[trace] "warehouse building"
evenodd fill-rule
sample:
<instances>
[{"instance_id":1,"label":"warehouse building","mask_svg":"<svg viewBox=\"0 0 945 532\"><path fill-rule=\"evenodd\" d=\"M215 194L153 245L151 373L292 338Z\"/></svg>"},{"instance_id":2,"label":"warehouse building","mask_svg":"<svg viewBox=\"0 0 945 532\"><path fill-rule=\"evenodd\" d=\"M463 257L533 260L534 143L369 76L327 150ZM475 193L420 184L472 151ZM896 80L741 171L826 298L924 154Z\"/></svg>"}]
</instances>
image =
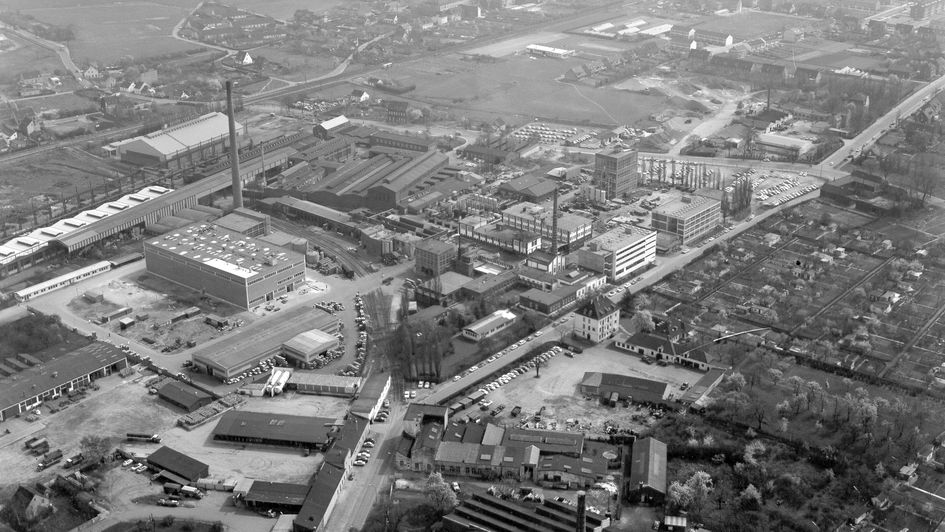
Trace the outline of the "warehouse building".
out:
<instances>
[{"instance_id":1,"label":"warehouse building","mask_svg":"<svg viewBox=\"0 0 945 532\"><path fill-rule=\"evenodd\" d=\"M163 446L147 457L147 462L150 468L158 472L166 471L192 482L209 476L209 466L206 464L168 447Z\"/></svg>"},{"instance_id":2,"label":"warehouse building","mask_svg":"<svg viewBox=\"0 0 945 532\"><path fill-rule=\"evenodd\" d=\"M334 349L338 348L340 342L337 336L322 331L317 329L313 329L308 331L298 334L283 344L282 349L282 356L295 362L300 366L314 363L318 357Z\"/></svg>"},{"instance_id":3,"label":"warehouse building","mask_svg":"<svg viewBox=\"0 0 945 532\"><path fill-rule=\"evenodd\" d=\"M258 480L254 480L248 491L243 497L243 501L249 508L259 511L266 511L270 510L287 513L297 513L301 508L310 490L310 486L306 484L296 484L277 482L270 482Z\"/></svg>"},{"instance_id":4,"label":"warehouse building","mask_svg":"<svg viewBox=\"0 0 945 532\"><path fill-rule=\"evenodd\" d=\"M213 112L185 122L145 135L112 143L104 148L105 154L110 157L141 166L177 169L192 167L202 160L226 153L228 145L228 118L224 113ZM245 127L237 123L236 127L237 135L243 135L247 132Z\"/></svg>"},{"instance_id":5,"label":"warehouse building","mask_svg":"<svg viewBox=\"0 0 945 532\"><path fill-rule=\"evenodd\" d=\"M607 275L608 282L618 284L627 278L645 270L656 262L657 232L653 230L632 226L614 229L593 238L578 253L578 264L583 267Z\"/></svg>"},{"instance_id":6,"label":"warehouse building","mask_svg":"<svg viewBox=\"0 0 945 532\"><path fill-rule=\"evenodd\" d=\"M502 331L514 324L517 319L516 314L507 309L498 310L487 316L465 327L462 332L463 336L473 341L478 342Z\"/></svg>"},{"instance_id":7,"label":"warehouse building","mask_svg":"<svg viewBox=\"0 0 945 532\"><path fill-rule=\"evenodd\" d=\"M247 310L296 289L305 279L305 256L294 251L273 247L269 244L212 224L196 223L145 242L144 249L147 272Z\"/></svg>"},{"instance_id":8,"label":"warehouse building","mask_svg":"<svg viewBox=\"0 0 945 532\"><path fill-rule=\"evenodd\" d=\"M595 155L595 167L592 182L594 187L604 191L607 199L622 198L639 185L639 174L637 166L638 155L636 151L616 151L612 153L599 153Z\"/></svg>"},{"instance_id":9,"label":"warehouse building","mask_svg":"<svg viewBox=\"0 0 945 532\"><path fill-rule=\"evenodd\" d=\"M722 223L721 204L719 200L696 194L684 196L661 206L652 211L652 227L658 231L674 235L680 238L683 245L687 245L708 235Z\"/></svg>"},{"instance_id":10,"label":"warehouse building","mask_svg":"<svg viewBox=\"0 0 945 532\"><path fill-rule=\"evenodd\" d=\"M263 360L276 355L281 355L285 339L310 330L316 329L332 335L338 332L340 324L338 318L323 312L313 312L310 306L301 305L281 312L277 322L263 320L254 322L240 328L234 333L223 337L218 341L205 346L197 346L192 355L192 360L199 370L222 380L236 376L251 369Z\"/></svg>"},{"instance_id":11,"label":"warehouse building","mask_svg":"<svg viewBox=\"0 0 945 532\"><path fill-rule=\"evenodd\" d=\"M362 379L358 377L351 377L304 371L293 371L286 384L287 389L294 389L299 393L346 397L352 397L357 394L361 386Z\"/></svg>"},{"instance_id":12,"label":"warehouse building","mask_svg":"<svg viewBox=\"0 0 945 532\"><path fill-rule=\"evenodd\" d=\"M668 395L668 387L667 383L631 376L597 372L586 372L579 386L582 395L596 395L607 401L627 400L639 403L654 404L660 404L665 402Z\"/></svg>"},{"instance_id":13,"label":"warehouse building","mask_svg":"<svg viewBox=\"0 0 945 532\"><path fill-rule=\"evenodd\" d=\"M324 449L329 442L331 429L337 423L337 419L242 411L229 411L222 416L213 431L213 440L220 441L265 445L310 448L308 449Z\"/></svg>"},{"instance_id":14,"label":"warehouse building","mask_svg":"<svg viewBox=\"0 0 945 532\"><path fill-rule=\"evenodd\" d=\"M158 389L158 396L171 404L188 412L192 412L213 402L214 398L210 395L196 388L177 381L172 381Z\"/></svg>"},{"instance_id":15,"label":"warehouse building","mask_svg":"<svg viewBox=\"0 0 945 532\"><path fill-rule=\"evenodd\" d=\"M631 458L630 474L626 486L626 491L628 498L631 502L638 502L657 506L663 504L667 491L667 444L653 438L644 438L633 443Z\"/></svg>"},{"instance_id":16,"label":"warehouse building","mask_svg":"<svg viewBox=\"0 0 945 532\"><path fill-rule=\"evenodd\" d=\"M73 390L86 386L96 379L104 377L128 367L125 353L113 345L102 342L93 343L38 365L15 371L4 364L1 373L10 376L0 377L0 421L7 420L34 409L46 401L57 399Z\"/></svg>"}]
</instances>

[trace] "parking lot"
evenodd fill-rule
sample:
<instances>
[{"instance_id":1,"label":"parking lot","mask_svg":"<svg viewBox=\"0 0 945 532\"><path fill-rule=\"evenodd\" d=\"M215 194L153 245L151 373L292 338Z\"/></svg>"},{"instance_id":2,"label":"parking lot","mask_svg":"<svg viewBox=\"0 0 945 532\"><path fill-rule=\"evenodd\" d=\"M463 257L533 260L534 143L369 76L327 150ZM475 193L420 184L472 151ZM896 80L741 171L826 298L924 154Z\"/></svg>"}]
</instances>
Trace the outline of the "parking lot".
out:
<instances>
[{"instance_id":1,"label":"parking lot","mask_svg":"<svg viewBox=\"0 0 945 532\"><path fill-rule=\"evenodd\" d=\"M487 410L494 410L501 405L506 407L494 417L500 422L511 425L518 425L543 408L540 425L530 424L539 428L583 430L590 434L605 434L605 423L622 429L639 430L654 420L651 410L636 405L612 407L602 406L597 397L584 398L578 387L586 372L606 372L645 378L666 382L670 385L670 393L679 396L681 384L696 382L703 373L679 367L644 364L639 356L620 351L606 345L586 349L570 358L563 352L547 359L539 369L537 379L534 367L489 392L485 399L490 402ZM475 412L486 414L476 405L457 414L457 419ZM520 415L514 417L510 415L515 406L521 407Z\"/></svg>"}]
</instances>

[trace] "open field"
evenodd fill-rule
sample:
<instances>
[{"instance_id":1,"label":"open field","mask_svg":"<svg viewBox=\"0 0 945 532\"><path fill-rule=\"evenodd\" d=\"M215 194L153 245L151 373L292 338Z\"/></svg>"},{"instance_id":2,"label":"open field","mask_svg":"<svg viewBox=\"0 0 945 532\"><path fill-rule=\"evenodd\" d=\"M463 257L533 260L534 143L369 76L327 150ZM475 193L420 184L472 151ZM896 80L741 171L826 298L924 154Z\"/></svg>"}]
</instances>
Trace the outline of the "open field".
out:
<instances>
[{"instance_id":1,"label":"open field","mask_svg":"<svg viewBox=\"0 0 945 532\"><path fill-rule=\"evenodd\" d=\"M61 93L44 96L32 97L26 100L19 100L19 107L30 107L38 114L46 113L67 112L81 110L89 110L93 112L99 111L99 107L97 103L89 99L70 92Z\"/></svg>"},{"instance_id":2,"label":"open field","mask_svg":"<svg viewBox=\"0 0 945 532\"><path fill-rule=\"evenodd\" d=\"M679 387L683 382L695 383L703 373L675 366L646 365L638 356L603 345L587 349L571 358L561 355L551 358L540 371L540 377L536 379L534 369L520 376L489 394L486 398L494 402L491 409L503 403L507 409L498 416L501 422L517 425L521 420L525 420L543 407L542 421L547 427L563 429L570 419L574 426L569 430L578 430L575 421L589 434L603 434L605 420L622 429L641 430L652 420L649 409L634 405L629 408L621 406L614 408L602 406L596 397L586 398L579 392L579 385L585 373L597 371L641 377L669 383L671 394L680 395ZM514 406L522 406L522 412L518 418L509 418L509 413Z\"/></svg>"},{"instance_id":3,"label":"open field","mask_svg":"<svg viewBox=\"0 0 945 532\"><path fill-rule=\"evenodd\" d=\"M333 58L328 58L294 53L281 47L271 46L254 48L252 56L258 60L259 55L263 57L268 61L277 63L286 68L286 72L281 71L272 75L276 77L293 81L304 81L330 72L337 66ZM277 87L269 86L267 90L271 90ZM266 73L271 72L267 68Z\"/></svg>"},{"instance_id":4,"label":"open field","mask_svg":"<svg viewBox=\"0 0 945 532\"><path fill-rule=\"evenodd\" d=\"M736 41L742 39L747 40L781 31L786 26L792 26L810 23L810 19L777 13L746 10L737 15L727 16L711 16L700 22L693 22L694 26L700 30L728 33L736 37Z\"/></svg>"},{"instance_id":5,"label":"open field","mask_svg":"<svg viewBox=\"0 0 945 532\"><path fill-rule=\"evenodd\" d=\"M4 2L6 8L36 17L40 21L62 26L74 25L76 38L68 44L75 62L82 67L90 61L113 62L127 55L138 59L196 48L201 46L171 37L172 28L198 4L197 0L170 0L166 2L124 2L115 0L100 2L89 0L11 0ZM319 12L343 3L342 0L231 0L228 4L282 19L289 19L297 9L306 9Z\"/></svg>"},{"instance_id":6,"label":"open field","mask_svg":"<svg viewBox=\"0 0 945 532\"><path fill-rule=\"evenodd\" d=\"M417 88L404 96L432 104L449 105L458 111L468 111L490 116L516 117L516 121L531 120L535 117L574 123L625 124L639 124L647 121L650 114L664 106L665 102L662 97L637 94L605 88L574 86L553 81L570 69L585 62L580 59L529 58L523 55L509 57L494 63L481 63L459 60L459 55L440 57L436 64L412 65L399 69L392 74L417 84Z\"/></svg>"},{"instance_id":7,"label":"open field","mask_svg":"<svg viewBox=\"0 0 945 532\"><path fill-rule=\"evenodd\" d=\"M91 186L98 188L114 176L115 171L109 167L109 163L72 149L58 149L49 152L45 152L42 157L31 157L10 162L0 163L0 205L11 211L21 211L28 212L29 199L41 195L47 195L58 201L60 194L73 197L77 190L86 195ZM7 211L3 209L0 213L8 215Z\"/></svg>"},{"instance_id":8,"label":"open field","mask_svg":"<svg viewBox=\"0 0 945 532\"><path fill-rule=\"evenodd\" d=\"M10 50L0 52L0 63L3 67L0 71L0 84L14 83L20 78L20 74L28 72L49 72L64 68L57 55L52 52L22 40L12 34L4 33L8 38L17 43L18 47ZM15 92L10 92L9 97L17 96Z\"/></svg>"}]
</instances>

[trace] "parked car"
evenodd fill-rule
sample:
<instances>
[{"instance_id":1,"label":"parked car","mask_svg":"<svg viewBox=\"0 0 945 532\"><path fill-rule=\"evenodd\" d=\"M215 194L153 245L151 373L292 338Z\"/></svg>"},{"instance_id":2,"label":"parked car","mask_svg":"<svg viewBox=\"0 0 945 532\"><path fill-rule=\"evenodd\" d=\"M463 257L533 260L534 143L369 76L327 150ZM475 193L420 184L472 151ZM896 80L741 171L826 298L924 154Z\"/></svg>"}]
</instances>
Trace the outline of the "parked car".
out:
<instances>
[{"instance_id":1,"label":"parked car","mask_svg":"<svg viewBox=\"0 0 945 532\"><path fill-rule=\"evenodd\" d=\"M162 506L171 507L176 507L180 506L180 502L178 500L168 499L166 499L162 498L158 500L158 505Z\"/></svg>"}]
</instances>

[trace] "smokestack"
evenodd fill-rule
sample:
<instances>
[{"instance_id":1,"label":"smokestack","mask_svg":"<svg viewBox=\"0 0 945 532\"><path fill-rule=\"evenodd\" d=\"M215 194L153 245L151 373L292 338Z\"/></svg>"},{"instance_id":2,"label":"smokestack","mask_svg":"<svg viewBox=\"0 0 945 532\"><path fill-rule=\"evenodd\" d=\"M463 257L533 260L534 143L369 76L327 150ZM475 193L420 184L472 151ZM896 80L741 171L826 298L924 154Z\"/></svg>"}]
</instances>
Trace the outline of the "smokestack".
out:
<instances>
[{"instance_id":1,"label":"smokestack","mask_svg":"<svg viewBox=\"0 0 945 532\"><path fill-rule=\"evenodd\" d=\"M235 113L233 105L232 92L233 83L232 80L226 80L226 91L227 113L229 130L230 154L232 184L233 204L234 208L243 208L242 186L240 178L239 158L235 122Z\"/></svg>"},{"instance_id":2,"label":"smokestack","mask_svg":"<svg viewBox=\"0 0 945 532\"><path fill-rule=\"evenodd\" d=\"M585 532L586 528L586 492L582 490L577 492L577 512L575 532Z\"/></svg>"},{"instance_id":3,"label":"smokestack","mask_svg":"<svg viewBox=\"0 0 945 532\"><path fill-rule=\"evenodd\" d=\"M553 200L553 210L552 233L552 247L551 252L556 258L558 253L558 187L556 182L555 186Z\"/></svg>"}]
</instances>

